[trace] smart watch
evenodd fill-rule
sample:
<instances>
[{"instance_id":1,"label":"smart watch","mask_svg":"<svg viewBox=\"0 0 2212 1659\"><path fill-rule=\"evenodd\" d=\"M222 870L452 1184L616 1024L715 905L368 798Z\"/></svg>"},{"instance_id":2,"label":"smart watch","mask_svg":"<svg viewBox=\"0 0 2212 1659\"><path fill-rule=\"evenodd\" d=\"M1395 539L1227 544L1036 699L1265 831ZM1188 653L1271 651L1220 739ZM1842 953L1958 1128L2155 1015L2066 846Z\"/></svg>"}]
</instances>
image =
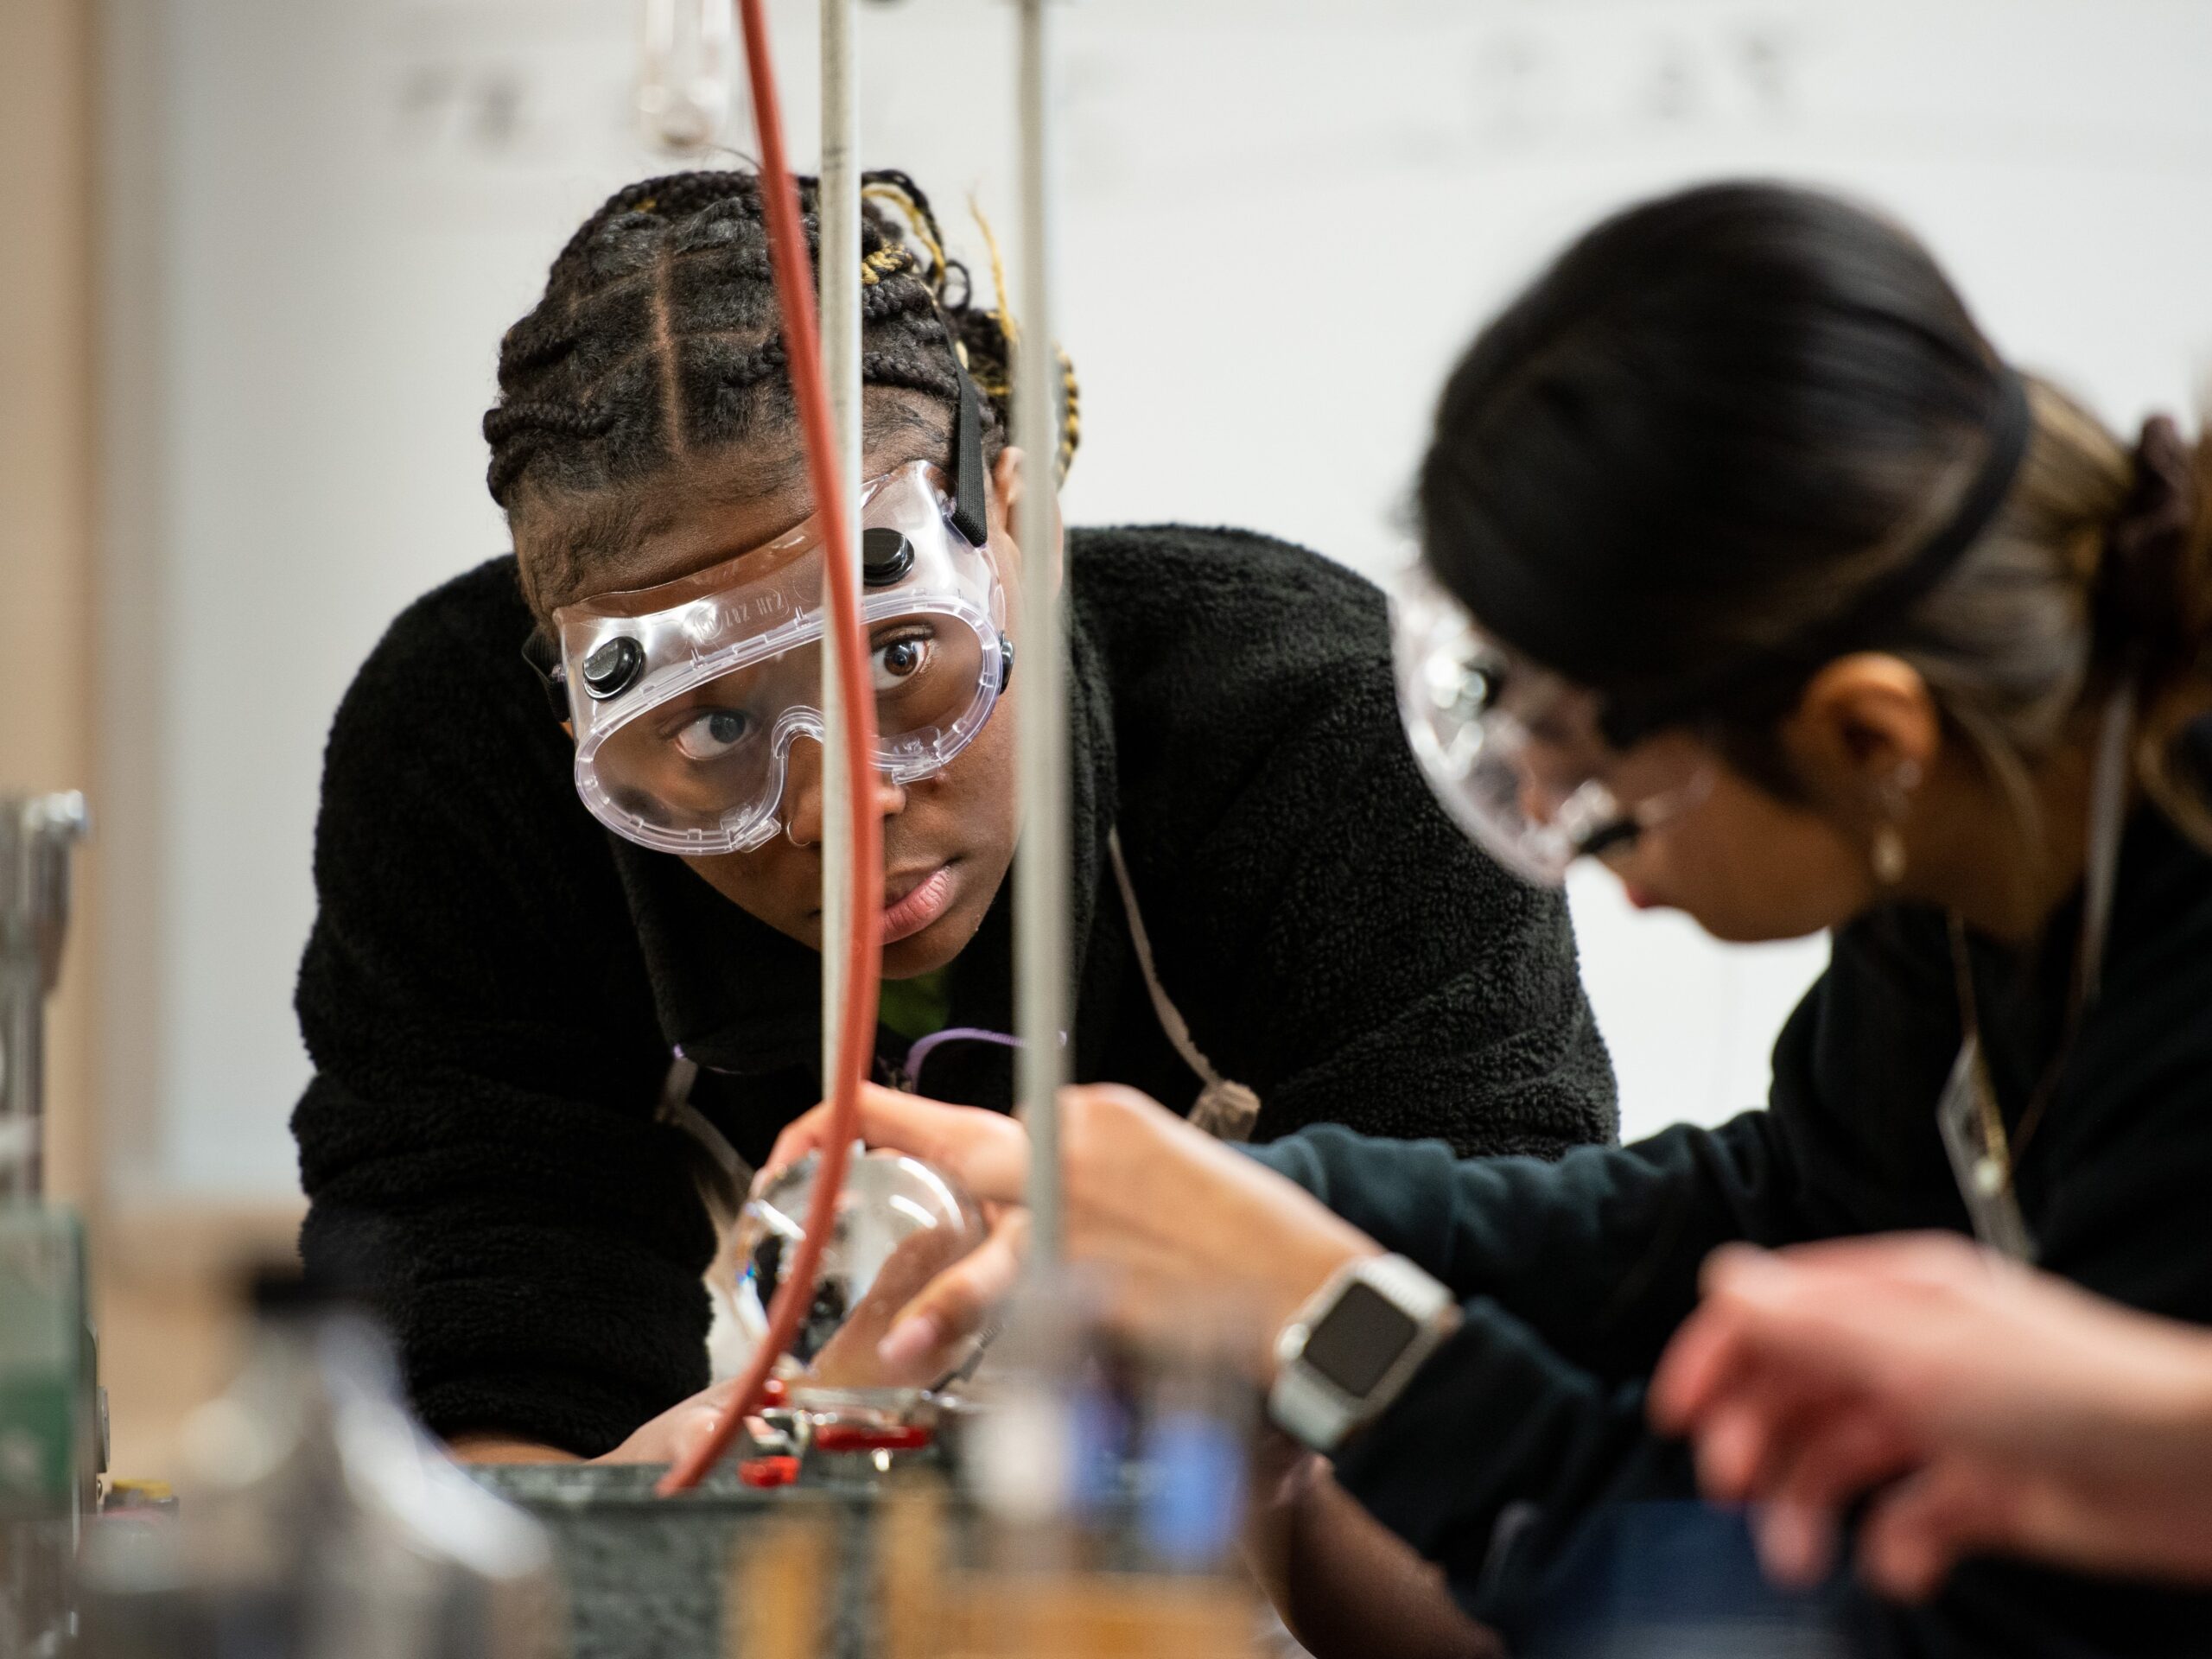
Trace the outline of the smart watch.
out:
<instances>
[{"instance_id":1,"label":"smart watch","mask_svg":"<svg viewBox=\"0 0 2212 1659\"><path fill-rule=\"evenodd\" d=\"M1277 1374L1268 1397L1269 1414L1279 1427L1316 1452L1332 1452L1352 1431L1377 1417L1395 1398L1421 1364L1459 1324L1459 1313L1448 1288L1402 1255L1381 1255L1356 1260L1339 1268L1287 1324L1276 1340Z\"/></svg>"}]
</instances>

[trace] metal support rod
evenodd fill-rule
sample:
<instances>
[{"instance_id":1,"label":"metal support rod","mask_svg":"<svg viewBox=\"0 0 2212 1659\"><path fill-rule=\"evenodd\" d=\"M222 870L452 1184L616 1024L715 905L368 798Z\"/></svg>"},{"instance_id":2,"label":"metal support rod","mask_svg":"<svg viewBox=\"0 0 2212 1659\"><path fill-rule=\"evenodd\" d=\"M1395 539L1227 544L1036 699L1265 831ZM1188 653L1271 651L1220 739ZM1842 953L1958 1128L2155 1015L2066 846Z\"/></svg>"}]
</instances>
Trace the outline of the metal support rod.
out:
<instances>
[{"instance_id":1,"label":"metal support rod","mask_svg":"<svg viewBox=\"0 0 2212 1659\"><path fill-rule=\"evenodd\" d=\"M856 0L821 0L821 67L822 76L819 272L822 360L836 440L836 469L841 490L851 499L860 474L861 442L861 212L855 24ZM849 733L837 682L838 630L826 628L823 636L822 699L826 728L823 751L822 1071L826 1092L836 1065L844 972L843 950L851 906L851 803L843 755ZM827 559L841 556L857 572L860 558L860 515L849 518L849 546L825 550L823 605L826 615L830 604Z\"/></svg>"},{"instance_id":2,"label":"metal support rod","mask_svg":"<svg viewBox=\"0 0 2212 1659\"><path fill-rule=\"evenodd\" d=\"M1032 1149L1028 1190L1033 1226L1033 1265L1049 1272L1063 1249L1058 1092L1066 1076L1063 1035L1070 1027L1067 916L1069 885L1065 641L1058 590L1057 467L1059 444L1058 365L1053 313L1056 167L1050 0L1019 0L1017 91L1021 236L1019 246L1020 307L1014 434L1025 455L1017 537L1024 554L1018 762L1022 817L1017 868L1015 934L1018 1027L1023 1041L1019 1093Z\"/></svg>"},{"instance_id":3,"label":"metal support rod","mask_svg":"<svg viewBox=\"0 0 2212 1659\"><path fill-rule=\"evenodd\" d=\"M45 995L36 961L10 956L0 958L0 1065L6 1069L0 1081L0 1203L39 1199L44 1190L44 1122L43 1113Z\"/></svg>"},{"instance_id":4,"label":"metal support rod","mask_svg":"<svg viewBox=\"0 0 2212 1659\"><path fill-rule=\"evenodd\" d=\"M73 846L87 834L89 820L82 795L73 792L33 797L0 796L0 1202L38 1199L43 1192L45 1002L57 984L69 918L70 866Z\"/></svg>"}]
</instances>

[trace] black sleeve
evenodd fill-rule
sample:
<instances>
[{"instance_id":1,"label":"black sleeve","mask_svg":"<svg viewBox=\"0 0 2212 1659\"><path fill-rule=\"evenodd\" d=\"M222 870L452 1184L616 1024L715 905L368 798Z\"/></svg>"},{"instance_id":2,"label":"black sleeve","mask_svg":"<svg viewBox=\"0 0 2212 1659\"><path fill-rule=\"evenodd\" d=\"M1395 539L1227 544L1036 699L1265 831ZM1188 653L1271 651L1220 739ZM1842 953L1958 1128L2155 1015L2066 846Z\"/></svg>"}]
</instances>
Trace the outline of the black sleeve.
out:
<instances>
[{"instance_id":1,"label":"black sleeve","mask_svg":"<svg viewBox=\"0 0 2212 1659\"><path fill-rule=\"evenodd\" d=\"M1772 1113L1755 1110L1712 1131L1680 1125L1629 1147L1576 1148L1554 1163L1529 1158L1456 1159L1443 1144L1367 1139L1325 1125L1252 1152L1385 1247L1414 1260L1464 1298L1484 1298L1508 1312L1559 1355L1609 1380L1641 1376L1695 1302L1697 1272L1712 1248L1734 1239L1777 1245L1814 1236L1801 1205L1789 1141Z\"/></svg>"},{"instance_id":2,"label":"black sleeve","mask_svg":"<svg viewBox=\"0 0 2212 1659\"><path fill-rule=\"evenodd\" d=\"M1462 1298L1465 1326L1425 1365L1392 1409L1340 1454L1337 1476L1349 1492L1446 1572L1475 1618L1509 1625L1577 1528L1600 1504L1640 1497L1686 1496L1691 1491L1680 1450L1654 1440L1643 1425L1643 1382L1668 1338L1694 1304L1700 1264L1717 1243L1744 1238L1775 1246L1818 1235L1822 1217L1801 1176L1791 1112L1751 1111L1713 1131L1681 1125L1632 1146L1579 1147L1553 1163L1529 1158L1458 1159L1441 1143L1382 1141L1323 1125L1251 1152L1386 1247L1420 1263ZM1813 1041L1821 1022L1825 979L1791 1017L1777 1058Z\"/></svg>"},{"instance_id":3,"label":"black sleeve","mask_svg":"<svg viewBox=\"0 0 2212 1659\"><path fill-rule=\"evenodd\" d=\"M1681 1127L1628 1147L1578 1149L1554 1164L1528 1159L1455 1160L1441 1144L1373 1141L1323 1127L1252 1152L1384 1245L1433 1272L1462 1298L1463 1326L1423 1366L1389 1410L1338 1453L1335 1474L1348 1492L1425 1557L1443 1567L1462 1605L1476 1618L1512 1632L1580 1525L1605 1504L1693 1493L1682 1449L1651 1436L1643 1419L1644 1378L1660 1348L1692 1304L1698 1266L1713 1243L1739 1236L1780 1242L1801 1233L1787 1147L1768 1113L1750 1113L1712 1133Z\"/></svg>"},{"instance_id":4,"label":"black sleeve","mask_svg":"<svg viewBox=\"0 0 2212 1659\"><path fill-rule=\"evenodd\" d=\"M1456 1160L1442 1144L1376 1141L1324 1126L1251 1153L1304 1187L1377 1242L1434 1273L1462 1299L1463 1326L1423 1367L1389 1410L1338 1454L1336 1475L1346 1491L1424 1556L1441 1566L1470 1614L1510 1633L1529 1612L1581 1526L1606 1504L1694 1494L1683 1449L1650 1435L1643 1419L1644 1381L1667 1339L1694 1304L1698 1269L1711 1248L1732 1238L1778 1245L1812 1235L1789 1135L1781 1116L1756 1110L1711 1131L1681 1125L1630 1147L1576 1148L1554 1163L1524 1158Z\"/></svg>"},{"instance_id":5,"label":"black sleeve","mask_svg":"<svg viewBox=\"0 0 2212 1659\"><path fill-rule=\"evenodd\" d=\"M1578 1148L1550 1165L1529 1159L1454 1160L1443 1146L1394 1144L1319 1127L1255 1153L1387 1246L1415 1260L1465 1296L1491 1298L1569 1361L1612 1381L1643 1375L1695 1302L1698 1270L1711 1249L1736 1239L1771 1246L1880 1230L1967 1226L1934 1127L1932 1104L1958 1038L1955 1007L1941 995L1945 963L1942 918L1912 917L1908 924L1854 928L1837 939L1830 965L1787 1020L1774 1050L1770 1105L1711 1130L1680 1124L1629 1147Z\"/></svg>"},{"instance_id":6,"label":"black sleeve","mask_svg":"<svg viewBox=\"0 0 2212 1659\"><path fill-rule=\"evenodd\" d=\"M704 1270L713 1240L675 1135L652 1120L668 1056L658 1046L649 988L605 844L566 786L566 747L535 688L436 607L435 594L395 626L341 705L327 748L315 864L320 906L297 982L297 1010L316 1072L293 1118L309 1209L301 1243L307 1262L366 1289L396 1332L414 1405L434 1432L502 1431L594 1455L706 1382Z\"/></svg>"},{"instance_id":7,"label":"black sleeve","mask_svg":"<svg viewBox=\"0 0 2212 1659\"><path fill-rule=\"evenodd\" d=\"M1464 1325L1424 1365L1387 1413L1339 1451L1334 1460L1336 1478L1356 1500L1425 1558L1443 1567L1455 1595L1473 1618L1513 1634L1580 1527L1603 1505L1693 1496L1695 1487L1684 1448L1654 1437L1644 1426L1643 1381L1607 1381L1567 1362L1524 1324L1486 1298L1463 1305Z\"/></svg>"},{"instance_id":8,"label":"black sleeve","mask_svg":"<svg viewBox=\"0 0 2212 1659\"><path fill-rule=\"evenodd\" d=\"M1378 1136L1435 1136L1463 1153L1551 1155L1618 1134L1612 1071L1580 984L1572 926L1562 895L1521 883L1471 846L1441 811L1408 750L1395 707L1384 605L1371 586L1308 555L1255 538L1188 534L1176 550L1178 594L1200 613L1218 606L1222 620L1135 674L1135 703L1158 713L1122 733L1125 841L1167 990L1219 1071L1255 1088L1262 1105L1255 1138L1268 1141L1310 1124L1335 1122Z\"/></svg>"}]
</instances>

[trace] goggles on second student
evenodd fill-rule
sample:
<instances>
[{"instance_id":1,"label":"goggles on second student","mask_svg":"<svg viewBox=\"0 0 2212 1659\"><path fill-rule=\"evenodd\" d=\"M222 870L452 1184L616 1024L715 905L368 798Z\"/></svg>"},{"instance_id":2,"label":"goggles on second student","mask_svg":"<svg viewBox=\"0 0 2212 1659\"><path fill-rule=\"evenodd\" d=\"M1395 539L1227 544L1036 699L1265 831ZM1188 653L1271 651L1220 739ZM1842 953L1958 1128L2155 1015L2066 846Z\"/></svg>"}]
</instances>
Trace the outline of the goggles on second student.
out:
<instances>
[{"instance_id":1,"label":"goggles on second student","mask_svg":"<svg viewBox=\"0 0 2212 1659\"><path fill-rule=\"evenodd\" d=\"M652 588L601 594L554 611L558 669L576 742L574 779L588 810L615 833L647 848L692 855L754 849L777 834L791 748L801 735L821 741L823 548L820 524L812 518L779 538L709 569ZM980 500L963 504L931 464L915 461L862 486L861 619L870 645L880 771L895 783L908 784L942 770L982 729L1010 676L1013 652L1002 631L1006 600L982 530Z\"/></svg>"},{"instance_id":2,"label":"goggles on second student","mask_svg":"<svg viewBox=\"0 0 2212 1659\"><path fill-rule=\"evenodd\" d=\"M1644 831L1700 803L1710 790L1713 776L1705 766L1640 755L1624 759L1603 736L1598 694L1525 661L1485 636L1463 607L1421 569L1400 580L1392 595L1394 646L1401 713L1412 748L1437 797L1460 827L1497 862L1534 884L1558 887L1575 859L1627 846Z\"/></svg>"}]
</instances>

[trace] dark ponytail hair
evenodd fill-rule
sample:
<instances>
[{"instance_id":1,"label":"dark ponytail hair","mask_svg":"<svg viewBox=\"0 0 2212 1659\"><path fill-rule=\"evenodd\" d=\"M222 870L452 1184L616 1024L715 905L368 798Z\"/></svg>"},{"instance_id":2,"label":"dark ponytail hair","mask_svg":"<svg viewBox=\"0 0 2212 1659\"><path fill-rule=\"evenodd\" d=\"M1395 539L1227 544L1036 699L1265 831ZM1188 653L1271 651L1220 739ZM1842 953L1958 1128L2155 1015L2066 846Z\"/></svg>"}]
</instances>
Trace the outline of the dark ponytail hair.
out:
<instances>
[{"instance_id":1,"label":"dark ponytail hair","mask_svg":"<svg viewBox=\"0 0 2212 1659\"><path fill-rule=\"evenodd\" d=\"M2202 446L2192 452L2165 423L2133 455L2092 415L2044 381L2014 380L1929 254L1899 227L1828 194L1775 184L1732 183L1693 189L1625 211L1586 234L1477 340L1448 380L1417 491L1425 556L1435 573L1503 642L1595 690L1616 710L1663 709L1709 732L1749 775L1781 795L1795 791L1773 730L1822 663L1857 649L1888 650L1912 663L2007 795L2024 806L2028 760L2050 746L2092 685L2123 670L2142 677L2160 757L2183 710L2201 709L2212 606ZM2018 383L2031 423L2008 486L1945 570L1885 613L1879 597L1968 504L2004 436L2002 410ZM2145 766L2145 781L2173 800L2161 759Z\"/></svg>"},{"instance_id":2,"label":"dark ponytail hair","mask_svg":"<svg viewBox=\"0 0 2212 1659\"><path fill-rule=\"evenodd\" d=\"M549 508L572 521L523 579L534 601L547 583L573 579L632 518L626 508L663 470L770 434L793 441L795 416L776 306L758 177L748 169L681 173L626 186L592 214L554 260L540 303L505 334L499 360L499 399L482 420L492 453L487 486L511 518ZM868 387L901 389L936 405L947 435L957 407L960 365L981 393L986 461L1005 446L1012 327L1001 310L979 303L966 268L946 255L943 233L926 195L906 173L885 170L863 175L861 375ZM1071 459L1078 432L1076 382L1064 357L1060 469ZM810 259L820 257L817 181L802 177L798 183Z\"/></svg>"}]
</instances>

